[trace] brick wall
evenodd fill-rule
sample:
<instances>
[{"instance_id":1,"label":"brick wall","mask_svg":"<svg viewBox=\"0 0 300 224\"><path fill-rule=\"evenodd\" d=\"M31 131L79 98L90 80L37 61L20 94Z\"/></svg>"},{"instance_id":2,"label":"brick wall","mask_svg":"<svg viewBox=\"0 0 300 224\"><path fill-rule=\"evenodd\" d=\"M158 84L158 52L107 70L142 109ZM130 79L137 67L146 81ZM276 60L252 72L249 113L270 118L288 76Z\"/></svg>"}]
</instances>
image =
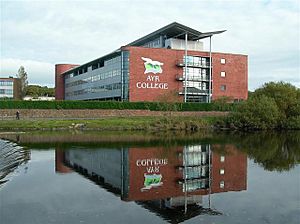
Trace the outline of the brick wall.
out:
<instances>
[{"instance_id":1,"label":"brick wall","mask_svg":"<svg viewBox=\"0 0 300 224\"><path fill-rule=\"evenodd\" d=\"M86 119L92 118L115 117L148 116L162 116L166 114L166 112L159 111L139 110L104 110L96 109L92 110L88 109L88 110L83 109L79 110L59 110L51 109L53 110L47 109L19 109L20 115L20 119L51 119L49 118L58 119L65 118L69 119L76 118L88 118ZM225 116L228 112L219 112L215 111L205 112L206 111L200 112L192 112L189 111L185 112L172 112L172 115L179 116ZM14 119L17 109L0 109L0 120L4 119Z\"/></svg>"},{"instance_id":2,"label":"brick wall","mask_svg":"<svg viewBox=\"0 0 300 224\"><path fill-rule=\"evenodd\" d=\"M246 100L248 97L248 57L245 55L241 55L221 53L213 53L212 56L213 60L212 65L213 63L213 72L212 70L213 78L213 85L212 83L213 90L212 99L216 99L223 96L231 97L233 99L241 99ZM221 85L226 85L226 90L221 90ZM221 64L221 58L225 59L225 64ZM225 77L221 77L221 71L225 72Z\"/></svg>"},{"instance_id":3,"label":"brick wall","mask_svg":"<svg viewBox=\"0 0 300 224\"><path fill-rule=\"evenodd\" d=\"M129 86L129 99L131 102L144 101L157 101L173 93L177 93L177 101L183 102L183 96L179 96L177 92L183 92L183 81L176 81L176 76L183 76L183 68L176 65L177 61L183 59L184 54L183 50L136 47L125 47L125 49L130 51L130 62L129 71L130 75ZM212 85L213 89L211 98L216 99L223 96L227 96L236 99L247 99L248 95L248 58L246 55L223 53L214 53L211 54L213 59L212 64ZM141 57L149 58L163 63L162 68L162 73L155 74L151 73L144 74L145 71L144 62ZM138 88L138 82L155 83L167 83L168 87L167 89L152 88ZM188 55L209 57L209 52L188 51ZM158 82L148 81L147 78L150 77L158 77L159 81ZM221 77L220 72L223 71L226 73L226 77ZM226 91L221 90L221 85L226 85ZM225 64L221 64L221 58L225 59Z\"/></svg>"},{"instance_id":4,"label":"brick wall","mask_svg":"<svg viewBox=\"0 0 300 224\"><path fill-rule=\"evenodd\" d=\"M130 76L129 85L129 99L131 102L146 101L157 101L165 95L171 94L171 92L175 90L178 94L179 89L182 89L182 82L176 80L176 75L182 74L182 68L176 66L176 61L183 57L182 52L174 50L164 49L145 48L139 47L130 47L130 63L129 70ZM162 73L156 73L158 74L150 73L144 74L145 71L144 62L141 57L147 58L164 63L162 66ZM155 83L167 83L168 85L167 89L140 88L136 87L138 82ZM158 77L160 81L147 81L147 77ZM182 96L180 101L184 101L183 100Z\"/></svg>"}]
</instances>

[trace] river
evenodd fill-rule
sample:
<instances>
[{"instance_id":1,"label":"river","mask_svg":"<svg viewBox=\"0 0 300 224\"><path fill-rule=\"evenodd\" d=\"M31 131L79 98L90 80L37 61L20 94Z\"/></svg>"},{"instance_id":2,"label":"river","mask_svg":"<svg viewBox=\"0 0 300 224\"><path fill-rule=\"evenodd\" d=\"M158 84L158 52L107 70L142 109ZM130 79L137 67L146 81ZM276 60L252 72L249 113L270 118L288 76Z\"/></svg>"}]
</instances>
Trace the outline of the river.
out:
<instances>
[{"instance_id":1,"label":"river","mask_svg":"<svg viewBox=\"0 0 300 224\"><path fill-rule=\"evenodd\" d=\"M212 223L279 223L297 224L300 220L300 132L292 131L283 133L273 132L240 133L214 132L181 133L171 132L166 133L124 132L43 132L21 133L0 133L0 224L95 223Z\"/></svg>"}]
</instances>

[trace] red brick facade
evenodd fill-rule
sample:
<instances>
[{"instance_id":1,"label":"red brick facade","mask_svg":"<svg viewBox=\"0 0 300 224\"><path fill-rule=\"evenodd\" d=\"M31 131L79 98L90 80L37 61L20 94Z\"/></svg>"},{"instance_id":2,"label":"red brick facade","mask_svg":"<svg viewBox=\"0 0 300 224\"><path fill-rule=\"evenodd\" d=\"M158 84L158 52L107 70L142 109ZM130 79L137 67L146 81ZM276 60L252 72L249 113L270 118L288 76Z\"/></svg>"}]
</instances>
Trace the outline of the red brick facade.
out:
<instances>
[{"instance_id":1,"label":"red brick facade","mask_svg":"<svg viewBox=\"0 0 300 224\"><path fill-rule=\"evenodd\" d=\"M229 97L233 99L239 99L246 100L248 97L248 58L246 55L242 55L223 53L213 53L212 56L213 60L212 65L213 66L212 73L213 84L212 85L212 98L213 100L223 96ZM222 91L221 89L221 85L226 85L226 90ZM225 64L221 64L221 59L225 59ZM225 77L221 77L221 72L225 72Z\"/></svg>"},{"instance_id":2,"label":"red brick facade","mask_svg":"<svg viewBox=\"0 0 300 224\"><path fill-rule=\"evenodd\" d=\"M129 71L130 75L129 86L129 101L133 102L140 101L156 101L174 93L183 92L183 81L176 81L176 76L183 76L183 68L176 65L178 61L183 59L184 54L184 50L178 50L159 48L129 47L125 47L122 49L130 51L130 62ZM212 53L213 63L212 76L213 84L212 99L216 99L223 96L229 97L233 99L244 100L248 98L248 77L247 56L245 55L218 53ZM163 63L162 68L163 72L161 74L145 73L144 60L140 57L149 58ZM188 55L195 56L209 56L209 52L188 51ZM152 83L167 83L167 88L152 88L155 84ZM149 88L139 88L141 82L149 83ZM182 102L184 97L178 95L178 100ZM221 77L220 72L224 71L226 75L225 77ZM221 89L221 85L225 85L226 90L222 91ZM221 64L221 58L225 60L225 64ZM153 82L148 80L153 79Z\"/></svg>"},{"instance_id":3,"label":"red brick facade","mask_svg":"<svg viewBox=\"0 0 300 224\"><path fill-rule=\"evenodd\" d=\"M78 66L79 65L69 64L56 64L55 67L55 99L58 100L64 100L64 94L65 90L64 83L65 85L64 79L64 75L63 77L62 73L66 72L66 71Z\"/></svg>"}]
</instances>

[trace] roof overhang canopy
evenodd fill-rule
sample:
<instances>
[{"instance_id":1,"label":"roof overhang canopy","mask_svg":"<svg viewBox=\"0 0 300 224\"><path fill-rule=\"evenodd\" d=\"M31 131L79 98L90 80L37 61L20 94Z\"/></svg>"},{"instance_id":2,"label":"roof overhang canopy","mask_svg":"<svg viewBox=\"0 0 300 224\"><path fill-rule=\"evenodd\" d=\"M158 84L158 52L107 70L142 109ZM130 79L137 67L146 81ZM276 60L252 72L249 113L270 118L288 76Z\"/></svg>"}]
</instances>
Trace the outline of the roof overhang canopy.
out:
<instances>
[{"instance_id":1,"label":"roof overhang canopy","mask_svg":"<svg viewBox=\"0 0 300 224\"><path fill-rule=\"evenodd\" d=\"M166 39L173 38L181 39L185 39L185 35L187 32L188 36L188 40L194 41L212 36L216 34L219 34L225 32L226 30L217 31L209 32L201 32L193 29L189 27L183 25L176 22L174 22L151 33L143 37L128 44L127 46L140 46L150 41L158 38L161 36L165 37Z\"/></svg>"}]
</instances>

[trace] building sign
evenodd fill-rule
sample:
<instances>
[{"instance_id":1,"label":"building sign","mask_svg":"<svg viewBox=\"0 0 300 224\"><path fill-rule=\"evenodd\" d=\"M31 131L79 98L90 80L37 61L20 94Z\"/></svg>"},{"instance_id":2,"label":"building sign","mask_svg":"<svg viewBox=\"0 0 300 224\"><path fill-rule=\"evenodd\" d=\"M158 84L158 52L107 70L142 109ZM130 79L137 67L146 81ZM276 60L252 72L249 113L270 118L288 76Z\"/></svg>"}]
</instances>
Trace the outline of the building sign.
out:
<instances>
[{"instance_id":1,"label":"building sign","mask_svg":"<svg viewBox=\"0 0 300 224\"><path fill-rule=\"evenodd\" d=\"M137 88L148 89L168 89L168 83L164 83L160 81L160 76L155 74L160 73L160 74L163 72L162 67L163 63L158 61L153 61L152 59L148 58L141 57L141 58L144 62L145 70L144 74L148 74L146 78L146 80L135 83ZM150 73L153 73L154 75L149 74Z\"/></svg>"},{"instance_id":2,"label":"building sign","mask_svg":"<svg viewBox=\"0 0 300 224\"><path fill-rule=\"evenodd\" d=\"M144 174L144 185L141 189L141 191L146 191L163 185L162 178L163 180L163 176L160 171L160 167L164 166L168 164L168 159L164 159L153 158L149 159L140 159L136 160L136 166L145 169Z\"/></svg>"},{"instance_id":3,"label":"building sign","mask_svg":"<svg viewBox=\"0 0 300 224\"><path fill-rule=\"evenodd\" d=\"M153 61L152 59L148 58L141 57L141 59L145 61L144 63L145 69L145 70L144 74L151 73L157 74L158 73L162 73L162 68L160 67L164 64L158 61Z\"/></svg>"}]
</instances>

